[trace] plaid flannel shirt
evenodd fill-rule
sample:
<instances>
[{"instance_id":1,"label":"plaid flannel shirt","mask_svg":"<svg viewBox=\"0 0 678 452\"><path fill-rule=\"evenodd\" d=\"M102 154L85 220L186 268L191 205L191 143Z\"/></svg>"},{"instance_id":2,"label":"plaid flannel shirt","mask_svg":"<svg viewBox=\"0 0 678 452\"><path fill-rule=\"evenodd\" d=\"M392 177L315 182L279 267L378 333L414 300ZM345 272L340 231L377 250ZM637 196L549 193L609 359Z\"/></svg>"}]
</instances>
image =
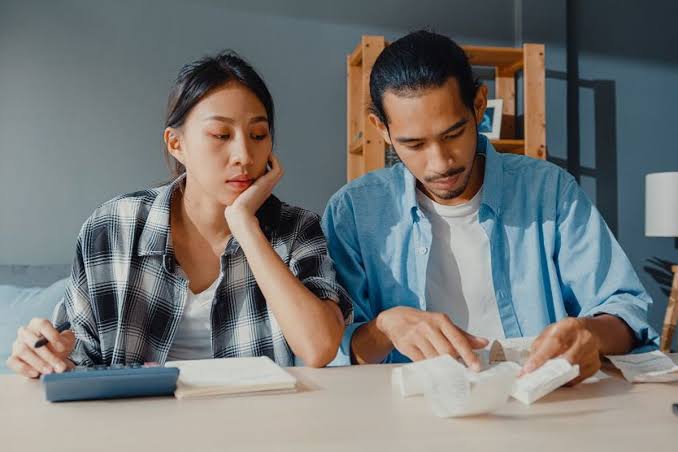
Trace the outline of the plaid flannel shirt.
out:
<instances>
[{"instance_id":1,"label":"plaid flannel shirt","mask_svg":"<svg viewBox=\"0 0 678 452\"><path fill-rule=\"evenodd\" d=\"M100 206L84 224L78 238L71 276L66 285L65 297L55 310L54 323L59 324L68 320L76 335L76 346L70 357L77 365L126 364L154 361L161 363L165 362L181 319L188 290L188 282L177 267L170 234L170 200L183 178L179 179L169 185L118 197ZM244 254L236 240L231 238L221 258L222 278L211 307L213 357L268 356L282 366L295 365L294 356L250 269ZM338 304L347 324L352 321L352 307L349 296L337 282L317 214L286 204L271 196L257 212L260 225L271 245L297 278L320 299L332 300Z\"/></svg>"}]
</instances>

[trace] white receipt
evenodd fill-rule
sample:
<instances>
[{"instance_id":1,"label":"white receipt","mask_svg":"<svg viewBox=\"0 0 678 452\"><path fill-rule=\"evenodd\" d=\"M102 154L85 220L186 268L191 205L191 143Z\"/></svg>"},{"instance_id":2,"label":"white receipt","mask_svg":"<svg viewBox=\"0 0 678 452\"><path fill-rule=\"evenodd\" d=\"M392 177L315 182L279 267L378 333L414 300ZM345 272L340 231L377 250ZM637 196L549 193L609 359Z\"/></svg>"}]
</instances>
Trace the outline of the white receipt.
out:
<instances>
[{"instance_id":1,"label":"white receipt","mask_svg":"<svg viewBox=\"0 0 678 452\"><path fill-rule=\"evenodd\" d=\"M538 369L516 380L511 396L525 404L529 405L547 395L575 378L579 375L579 365L573 365L564 358L557 358L548 361Z\"/></svg>"},{"instance_id":2,"label":"white receipt","mask_svg":"<svg viewBox=\"0 0 678 452\"><path fill-rule=\"evenodd\" d=\"M638 383L664 383L678 381L678 366L665 354L657 350L652 352L612 356L606 356L616 367L620 369L625 379L631 382Z\"/></svg>"},{"instance_id":3,"label":"white receipt","mask_svg":"<svg viewBox=\"0 0 678 452\"><path fill-rule=\"evenodd\" d=\"M482 371L477 373L468 369L460 362L448 355L409 364L392 370L392 384L402 397L408 397L425 394L435 414L442 417L465 416L492 412L507 402L509 395L526 404L531 404L575 378L579 375L579 367L571 365L566 359L558 358L547 361L542 367L518 379L517 376L529 355L530 346L535 338L497 339L486 349L478 352L482 365Z\"/></svg>"},{"instance_id":4,"label":"white receipt","mask_svg":"<svg viewBox=\"0 0 678 452\"><path fill-rule=\"evenodd\" d=\"M420 362L416 371L425 396L436 416L443 417L449 417L470 416L492 412L504 405L508 399L517 375L516 369L505 363L493 367L483 372L475 373L464 366L448 355L444 355L440 357Z\"/></svg>"},{"instance_id":5,"label":"white receipt","mask_svg":"<svg viewBox=\"0 0 678 452\"><path fill-rule=\"evenodd\" d=\"M527 337L523 338L511 338L494 340L490 346L489 351L489 364L508 361L523 365L529 356L531 346L535 339L534 337Z\"/></svg>"}]
</instances>

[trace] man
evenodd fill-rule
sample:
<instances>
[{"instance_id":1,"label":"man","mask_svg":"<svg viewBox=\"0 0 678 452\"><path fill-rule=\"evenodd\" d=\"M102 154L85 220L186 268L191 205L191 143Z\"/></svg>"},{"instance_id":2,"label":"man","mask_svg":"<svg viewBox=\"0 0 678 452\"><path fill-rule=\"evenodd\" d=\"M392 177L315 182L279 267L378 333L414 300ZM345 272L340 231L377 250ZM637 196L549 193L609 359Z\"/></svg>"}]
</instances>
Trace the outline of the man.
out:
<instances>
[{"instance_id":1,"label":"man","mask_svg":"<svg viewBox=\"0 0 678 452\"><path fill-rule=\"evenodd\" d=\"M601 355L628 353L633 347L656 340L657 334L646 324L650 300L621 248L594 207L571 176L550 163L523 156L499 154L477 130L487 104L487 87L477 84L464 51L449 38L421 30L395 41L382 52L372 70L370 82L372 105L370 119L403 162L391 168L373 172L343 187L330 201L322 221L331 256L335 262L340 281L353 297L355 321L345 332L340 353L355 363L404 362L423 359L447 353L463 359L471 368L479 369L479 360L473 350L487 346L489 338L538 336L522 372L529 373L551 358L562 355L581 369L577 383L598 371Z\"/></svg>"}]
</instances>

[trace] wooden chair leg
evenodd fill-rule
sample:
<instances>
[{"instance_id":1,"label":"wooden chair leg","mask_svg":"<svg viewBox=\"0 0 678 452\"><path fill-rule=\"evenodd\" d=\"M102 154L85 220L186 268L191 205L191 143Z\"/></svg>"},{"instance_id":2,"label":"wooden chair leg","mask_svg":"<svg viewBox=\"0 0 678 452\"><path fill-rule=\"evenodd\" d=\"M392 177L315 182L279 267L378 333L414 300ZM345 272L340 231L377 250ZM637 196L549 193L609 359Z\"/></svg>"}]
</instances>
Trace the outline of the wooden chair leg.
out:
<instances>
[{"instance_id":1,"label":"wooden chair leg","mask_svg":"<svg viewBox=\"0 0 678 452\"><path fill-rule=\"evenodd\" d=\"M666 352L670 352L673 337L678 321L678 265L671 267L674 274L672 286L665 316L662 332L660 346L661 351Z\"/></svg>"}]
</instances>

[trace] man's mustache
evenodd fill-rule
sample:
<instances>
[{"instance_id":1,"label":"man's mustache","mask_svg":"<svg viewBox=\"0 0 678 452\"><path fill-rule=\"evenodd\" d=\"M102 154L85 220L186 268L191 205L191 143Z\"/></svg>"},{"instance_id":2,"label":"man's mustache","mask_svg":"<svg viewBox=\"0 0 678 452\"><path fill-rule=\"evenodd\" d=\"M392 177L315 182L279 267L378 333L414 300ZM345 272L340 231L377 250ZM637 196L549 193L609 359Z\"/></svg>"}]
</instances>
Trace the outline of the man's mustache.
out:
<instances>
[{"instance_id":1,"label":"man's mustache","mask_svg":"<svg viewBox=\"0 0 678 452\"><path fill-rule=\"evenodd\" d=\"M425 181L428 182L434 182L438 180L448 178L446 177L451 177L464 172L466 168L463 167L459 168L451 168L449 169L444 173L432 176L429 176L425 177Z\"/></svg>"}]
</instances>

